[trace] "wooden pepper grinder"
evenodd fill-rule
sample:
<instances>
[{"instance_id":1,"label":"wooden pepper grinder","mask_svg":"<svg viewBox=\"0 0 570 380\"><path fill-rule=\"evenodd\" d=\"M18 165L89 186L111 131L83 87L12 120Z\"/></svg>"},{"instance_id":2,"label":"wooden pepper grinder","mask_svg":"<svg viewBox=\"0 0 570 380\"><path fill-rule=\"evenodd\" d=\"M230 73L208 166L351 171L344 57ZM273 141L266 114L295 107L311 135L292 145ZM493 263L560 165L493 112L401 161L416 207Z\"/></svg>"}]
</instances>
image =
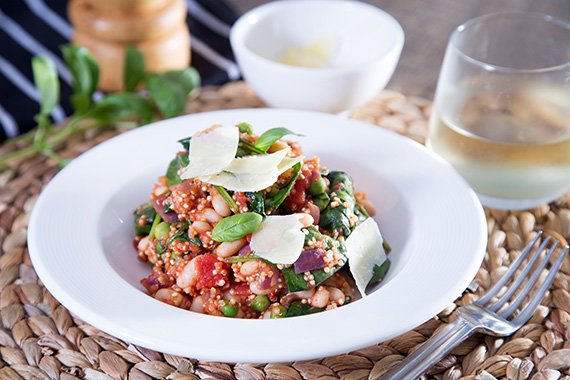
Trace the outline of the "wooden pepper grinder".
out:
<instances>
[{"instance_id":1,"label":"wooden pepper grinder","mask_svg":"<svg viewBox=\"0 0 570 380\"><path fill-rule=\"evenodd\" d=\"M145 58L145 71L158 72L187 68L190 62L190 37L186 21L186 6L184 0L70 0L68 8L69 16L74 26L73 43L87 48L100 65L100 75L99 88L104 91L118 91L123 89L124 54L127 46L134 45L140 49Z\"/></svg>"}]
</instances>

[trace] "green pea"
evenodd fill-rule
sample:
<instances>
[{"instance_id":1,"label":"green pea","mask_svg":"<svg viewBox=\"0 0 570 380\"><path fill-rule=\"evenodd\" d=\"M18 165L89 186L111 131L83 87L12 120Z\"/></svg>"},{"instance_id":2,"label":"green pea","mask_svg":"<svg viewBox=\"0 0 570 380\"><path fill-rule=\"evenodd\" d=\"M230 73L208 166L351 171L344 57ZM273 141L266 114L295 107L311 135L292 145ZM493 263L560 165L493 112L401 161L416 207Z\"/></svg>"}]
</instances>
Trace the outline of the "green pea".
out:
<instances>
[{"instance_id":1,"label":"green pea","mask_svg":"<svg viewBox=\"0 0 570 380\"><path fill-rule=\"evenodd\" d=\"M313 195L321 194L326 192L326 184L325 180L321 177L319 177L319 178L313 181L310 186L309 189L310 194Z\"/></svg>"},{"instance_id":2,"label":"green pea","mask_svg":"<svg viewBox=\"0 0 570 380\"><path fill-rule=\"evenodd\" d=\"M236 316L238 312L238 308L230 303L229 301L226 301L222 307L221 310L222 314L227 317L234 317Z\"/></svg>"},{"instance_id":3,"label":"green pea","mask_svg":"<svg viewBox=\"0 0 570 380\"><path fill-rule=\"evenodd\" d=\"M168 235L168 234L170 231L170 226L169 224L165 222L161 222L157 227L156 225L155 234L155 235L157 239L161 239Z\"/></svg>"},{"instance_id":4,"label":"green pea","mask_svg":"<svg viewBox=\"0 0 570 380\"><path fill-rule=\"evenodd\" d=\"M256 311L261 312L265 311L269 306L270 302L267 296L263 295L257 295L253 300L251 303L251 308Z\"/></svg>"},{"instance_id":5,"label":"green pea","mask_svg":"<svg viewBox=\"0 0 570 380\"><path fill-rule=\"evenodd\" d=\"M270 318L275 319L279 318L283 318L286 316L287 310L284 306L280 305L276 307L273 307L270 314Z\"/></svg>"}]
</instances>

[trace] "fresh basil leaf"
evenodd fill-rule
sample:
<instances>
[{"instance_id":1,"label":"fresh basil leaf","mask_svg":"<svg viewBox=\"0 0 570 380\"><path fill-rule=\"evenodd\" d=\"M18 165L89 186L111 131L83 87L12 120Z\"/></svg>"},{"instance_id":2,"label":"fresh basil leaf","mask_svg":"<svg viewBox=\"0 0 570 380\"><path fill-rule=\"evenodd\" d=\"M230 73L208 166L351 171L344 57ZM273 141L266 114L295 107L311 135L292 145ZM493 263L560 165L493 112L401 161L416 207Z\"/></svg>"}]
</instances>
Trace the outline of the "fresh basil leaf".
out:
<instances>
[{"instance_id":1,"label":"fresh basil leaf","mask_svg":"<svg viewBox=\"0 0 570 380\"><path fill-rule=\"evenodd\" d=\"M265 210L263 192L259 191L257 192L247 192L246 195L251 201L250 204L252 211L256 213L261 215L265 215Z\"/></svg>"},{"instance_id":2,"label":"fresh basil leaf","mask_svg":"<svg viewBox=\"0 0 570 380\"><path fill-rule=\"evenodd\" d=\"M92 97L97 87L99 79L99 67L96 61L86 48L69 44L61 47L64 59L73 77L73 93L71 100L73 106L77 114L81 114L86 112L92 103Z\"/></svg>"},{"instance_id":3,"label":"fresh basil leaf","mask_svg":"<svg viewBox=\"0 0 570 380\"><path fill-rule=\"evenodd\" d=\"M193 90L199 88L201 84L201 79L199 74L197 70L193 67L189 67L182 70L169 71L159 75L166 80L175 83L179 83L183 88L187 95Z\"/></svg>"},{"instance_id":4,"label":"fresh basil leaf","mask_svg":"<svg viewBox=\"0 0 570 380\"><path fill-rule=\"evenodd\" d=\"M253 133L252 127L249 123L243 122L238 124L237 123L238 130L239 128L240 133L245 133L249 135L252 135Z\"/></svg>"},{"instance_id":5,"label":"fresh basil leaf","mask_svg":"<svg viewBox=\"0 0 570 380\"><path fill-rule=\"evenodd\" d=\"M97 120L110 123L127 119L140 119L143 124L149 123L152 119L154 112L153 108L149 101L133 93L116 93L105 96L93 106L93 108L85 115Z\"/></svg>"},{"instance_id":6,"label":"fresh basil leaf","mask_svg":"<svg viewBox=\"0 0 570 380\"><path fill-rule=\"evenodd\" d=\"M312 314L324 311L326 308L314 308L300 301L293 301L289 307L287 311L286 317L292 317Z\"/></svg>"},{"instance_id":7,"label":"fresh basil leaf","mask_svg":"<svg viewBox=\"0 0 570 380\"><path fill-rule=\"evenodd\" d=\"M131 92L135 91L137 87L141 82L144 76L145 66L144 61L144 57L141 51L135 46L130 45L126 48L125 53L124 78L124 85L125 91Z\"/></svg>"},{"instance_id":8,"label":"fresh basil leaf","mask_svg":"<svg viewBox=\"0 0 570 380\"><path fill-rule=\"evenodd\" d=\"M149 74L145 76L144 81L148 91L151 97L163 116L167 117L171 117L179 115L183 113L186 102L186 98L191 91L199 87L200 83L200 78L197 72L194 68L189 68L179 71L171 71L161 74Z\"/></svg>"},{"instance_id":9,"label":"fresh basil leaf","mask_svg":"<svg viewBox=\"0 0 570 380\"><path fill-rule=\"evenodd\" d=\"M169 165L165 176L167 180L169 186L171 186L179 183L182 181L178 173L181 168L188 166L189 162L188 155L184 153L178 155L171 161Z\"/></svg>"},{"instance_id":10,"label":"fresh basil leaf","mask_svg":"<svg viewBox=\"0 0 570 380\"><path fill-rule=\"evenodd\" d=\"M228 205L233 213L238 215L239 211L239 210L238 206L235 201L224 187L216 185L215 187Z\"/></svg>"},{"instance_id":11,"label":"fresh basil leaf","mask_svg":"<svg viewBox=\"0 0 570 380\"><path fill-rule=\"evenodd\" d=\"M376 265L374 265L373 270L373 275L371 279L368 284L369 285L377 283L383 280L391 265L391 261L387 258L380 266Z\"/></svg>"},{"instance_id":12,"label":"fresh basil leaf","mask_svg":"<svg viewBox=\"0 0 570 380\"><path fill-rule=\"evenodd\" d=\"M190 149L190 142L192 137L188 137L178 140L179 143L182 144L183 147L188 153Z\"/></svg>"},{"instance_id":13,"label":"fresh basil leaf","mask_svg":"<svg viewBox=\"0 0 570 380\"><path fill-rule=\"evenodd\" d=\"M48 116L55 108L59 103L60 91L60 87L58 79L57 71L53 62L49 58L40 55L32 58L32 67L35 85L40 95L40 115Z\"/></svg>"},{"instance_id":14,"label":"fresh basil leaf","mask_svg":"<svg viewBox=\"0 0 570 380\"><path fill-rule=\"evenodd\" d=\"M225 218L218 222L212 231L212 239L218 242L233 241L239 239L256 230L262 222L263 218L260 214L250 212L236 214Z\"/></svg>"},{"instance_id":15,"label":"fresh basil leaf","mask_svg":"<svg viewBox=\"0 0 570 380\"><path fill-rule=\"evenodd\" d=\"M280 189L274 196L265 198L265 208L266 212L271 212L275 210L280 206L290 193L293 188L295 183L299 177L301 172L301 163L297 163L293 168L292 176L289 182L286 187Z\"/></svg>"},{"instance_id":16,"label":"fresh basil leaf","mask_svg":"<svg viewBox=\"0 0 570 380\"><path fill-rule=\"evenodd\" d=\"M256 147L264 152L266 152L273 143L285 136L290 134L300 136L300 135L287 129L288 128L279 127L268 130L261 135L255 144Z\"/></svg>"}]
</instances>

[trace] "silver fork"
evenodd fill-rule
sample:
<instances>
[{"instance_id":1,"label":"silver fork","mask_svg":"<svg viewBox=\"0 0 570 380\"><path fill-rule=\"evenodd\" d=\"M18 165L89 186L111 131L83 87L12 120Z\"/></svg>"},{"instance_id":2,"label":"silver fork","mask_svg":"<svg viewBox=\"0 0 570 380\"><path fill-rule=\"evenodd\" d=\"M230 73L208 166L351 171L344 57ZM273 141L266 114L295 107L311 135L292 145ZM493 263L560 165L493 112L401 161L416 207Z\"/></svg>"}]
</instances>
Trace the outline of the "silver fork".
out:
<instances>
[{"instance_id":1,"label":"silver fork","mask_svg":"<svg viewBox=\"0 0 570 380\"><path fill-rule=\"evenodd\" d=\"M538 281L541 273L547 266L559 245L558 241L553 242L549 237L545 238L537 248L533 248L542 235L540 230L536 236L513 262L503 276L480 298L471 305L460 307L456 319L444 327L404 360L381 377L382 380L413 380L425 373L430 368L446 356L453 348L476 332L482 332L490 335L501 336L511 335L528 321L550 287L558 271L569 248L565 246L558 255L548 271L546 276L524 306L520 308L522 304ZM527 257L531 257L519 274L515 274ZM512 281L504 293L495 300L500 291L510 281ZM539 262L541 252L548 250L543 259ZM528 276L536 263L536 269Z\"/></svg>"}]
</instances>

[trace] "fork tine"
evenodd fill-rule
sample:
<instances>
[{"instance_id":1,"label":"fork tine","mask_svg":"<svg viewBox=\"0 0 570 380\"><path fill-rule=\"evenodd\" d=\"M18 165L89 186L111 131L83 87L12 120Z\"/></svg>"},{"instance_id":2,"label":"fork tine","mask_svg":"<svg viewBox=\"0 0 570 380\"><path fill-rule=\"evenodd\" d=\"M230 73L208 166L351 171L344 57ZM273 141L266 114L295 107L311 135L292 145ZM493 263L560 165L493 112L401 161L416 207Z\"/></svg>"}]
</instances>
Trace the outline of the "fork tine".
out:
<instances>
[{"instance_id":1,"label":"fork tine","mask_svg":"<svg viewBox=\"0 0 570 380\"><path fill-rule=\"evenodd\" d=\"M523 269L514 279L505 292L498 300L488 307L485 308L490 311L495 312L507 302L513 295L520 286L524 280L530 272L532 268L540 256L541 252L545 249L550 240L549 236L539 246Z\"/></svg>"},{"instance_id":2,"label":"fork tine","mask_svg":"<svg viewBox=\"0 0 570 380\"><path fill-rule=\"evenodd\" d=\"M506 273L500 278L498 282L493 285L486 293L475 302L478 305L482 307L493 297L497 294L511 277L521 264L528 255L534 245L542 235L543 231L538 231L537 235L533 238L531 242L525 247L521 253L509 267Z\"/></svg>"},{"instance_id":3,"label":"fork tine","mask_svg":"<svg viewBox=\"0 0 570 380\"><path fill-rule=\"evenodd\" d=\"M528 295L536 283L542 271L546 266L549 262L556 249L559 243L557 240L552 246L542 262L539 265L533 273L531 277L524 286L520 293L515 298L507 308L500 313L500 317L506 318L510 317L518 308L524 300Z\"/></svg>"},{"instance_id":4,"label":"fork tine","mask_svg":"<svg viewBox=\"0 0 570 380\"><path fill-rule=\"evenodd\" d=\"M564 248L557 258L551 269L549 273L543 282L535 292L525 307L511 322L515 324L521 326L529 320L533 314L535 310L542 300L546 292L550 287L556 276L562 264L565 257L569 250L569 246L565 246Z\"/></svg>"}]
</instances>

